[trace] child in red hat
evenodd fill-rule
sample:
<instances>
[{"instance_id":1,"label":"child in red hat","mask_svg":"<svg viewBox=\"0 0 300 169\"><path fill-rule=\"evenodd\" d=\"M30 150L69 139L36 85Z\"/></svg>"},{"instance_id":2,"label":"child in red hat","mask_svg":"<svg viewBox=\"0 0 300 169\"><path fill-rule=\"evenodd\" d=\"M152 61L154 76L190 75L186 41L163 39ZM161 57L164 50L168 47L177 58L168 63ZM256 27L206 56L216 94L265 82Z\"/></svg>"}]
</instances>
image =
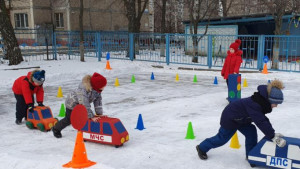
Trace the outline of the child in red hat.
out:
<instances>
[{"instance_id":1,"label":"child in red hat","mask_svg":"<svg viewBox=\"0 0 300 169\"><path fill-rule=\"evenodd\" d=\"M71 124L70 117L71 117L71 113L74 107L78 104L83 104L86 108L88 112L88 117L94 121L97 121L99 117L103 114L102 103L102 98L101 93L104 89L107 83L107 82L106 78L98 73L95 72L92 76L90 75L86 75L82 80L77 89L71 92L67 97L66 102L65 100L66 110L66 116L58 122L57 123L52 129L53 133L56 138L60 138L62 137L61 130L62 130L66 127ZM94 115L90 105L93 101L95 112L97 116Z\"/></svg>"},{"instance_id":2,"label":"child in red hat","mask_svg":"<svg viewBox=\"0 0 300 169\"><path fill-rule=\"evenodd\" d=\"M229 74L238 74L239 72L240 66L242 62L242 60L241 56L243 52L240 50L239 49L240 43L241 45L241 40L237 39L236 38L235 42L230 45L230 49L227 51L227 55L228 54L226 58L222 69L221 74L226 80L227 85L228 87L228 78Z\"/></svg>"}]
</instances>

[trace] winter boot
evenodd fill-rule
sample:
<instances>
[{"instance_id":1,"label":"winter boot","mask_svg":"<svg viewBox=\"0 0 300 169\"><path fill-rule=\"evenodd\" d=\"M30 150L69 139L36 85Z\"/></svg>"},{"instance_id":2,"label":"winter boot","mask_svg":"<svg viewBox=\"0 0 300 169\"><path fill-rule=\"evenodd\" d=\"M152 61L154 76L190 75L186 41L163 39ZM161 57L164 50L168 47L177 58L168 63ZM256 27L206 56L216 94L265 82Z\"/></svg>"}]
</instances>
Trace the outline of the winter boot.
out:
<instances>
[{"instance_id":1,"label":"winter boot","mask_svg":"<svg viewBox=\"0 0 300 169\"><path fill-rule=\"evenodd\" d=\"M22 121L23 120L16 119L15 123L18 125L20 125Z\"/></svg>"},{"instance_id":2,"label":"winter boot","mask_svg":"<svg viewBox=\"0 0 300 169\"><path fill-rule=\"evenodd\" d=\"M57 138L61 138L62 136L61 132L53 127L52 129L53 133L53 135Z\"/></svg>"},{"instance_id":3,"label":"winter boot","mask_svg":"<svg viewBox=\"0 0 300 169\"><path fill-rule=\"evenodd\" d=\"M208 157L206 153L202 151L199 147L199 144L198 146L197 144L196 149L198 153L199 158L203 160L206 160Z\"/></svg>"}]
</instances>

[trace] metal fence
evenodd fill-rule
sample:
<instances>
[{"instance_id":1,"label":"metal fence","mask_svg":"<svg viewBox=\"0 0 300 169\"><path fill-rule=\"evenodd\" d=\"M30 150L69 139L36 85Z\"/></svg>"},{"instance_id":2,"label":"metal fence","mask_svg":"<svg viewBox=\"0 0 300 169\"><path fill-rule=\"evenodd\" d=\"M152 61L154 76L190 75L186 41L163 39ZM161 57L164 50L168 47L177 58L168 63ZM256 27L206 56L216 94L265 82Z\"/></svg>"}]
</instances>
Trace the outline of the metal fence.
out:
<instances>
[{"instance_id":1,"label":"metal fence","mask_svg":"<svg viewBox=\"0 0 300 169\"><path fill-rule=\"evenodd\" d=\"M84 46L85 56L90 57L97 57L99 61L105 57L108 51L112 59L138 60L142 61L159 62L169 64L182 64L204 66L209 68L216 67L222 67L224 63L230 45L235 39L239 38L242 42L240 48L243 52L242 58L243 60L241 67L247 69L256 69L261 70L264 64L263 60L264 56L268 56L269 60L267 63L268 69L275 70L300 72L300 36L283 36L261 35L201 35L179 34L138 33L117 32L84 32ZM80 43L80 39L79 32L69 31L57 31L57 32L38 30L16 30L16 35L25 61L36 60L53 59L57 60L66 59L79 59L80 55L79 49ZM0 38L0 57L5 54L5 48Z\"/></svg>"}]
</instances>

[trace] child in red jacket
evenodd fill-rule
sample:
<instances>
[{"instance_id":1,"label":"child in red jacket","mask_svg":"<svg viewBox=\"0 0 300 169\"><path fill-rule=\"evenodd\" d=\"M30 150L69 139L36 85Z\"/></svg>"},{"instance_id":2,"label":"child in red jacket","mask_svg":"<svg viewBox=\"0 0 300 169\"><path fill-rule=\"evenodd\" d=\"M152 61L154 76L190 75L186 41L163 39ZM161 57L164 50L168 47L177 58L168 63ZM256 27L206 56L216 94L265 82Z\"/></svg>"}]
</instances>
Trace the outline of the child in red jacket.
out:
<instances>
[{"instance_id":1,"label":"child in red jacket","mask_svg":"<svg viewBox=\"0 0 300 169\"><path fill-rule=\"evenodd\" d=\"M20 124L21 124L23 118L25 117L25 121L27 117L27 109L31 112L33 112L34 104L34 94L36 94L36 100L39 106L44 106L43 104L44 94L43 85L45 78L45 71L43 70L35 70L31 72L28 72L27 76L22 76L15 80L12 89L14 93L16 100L17 100L16 105L16 119L15 123L19 125Z\"/></svg>"},{"instance_id":2,"label":"child in red jacket","mask_svg":"<svg viewBox=\"0 0 300 169\"><path fill-rule=\"evenodd\" d=\"M239 47L241 43L242 42L238 39L236 39L235 42L230 45L230 49L227 51L227 55L228 54L226 58L222 69L221 74L226 80L227 85L228 87L228 78L229 74L238 74L239 72L240 66L242 62L242 60L241 56L243 52L240 49L239 51Z\"/></svg>"}]
</instances>

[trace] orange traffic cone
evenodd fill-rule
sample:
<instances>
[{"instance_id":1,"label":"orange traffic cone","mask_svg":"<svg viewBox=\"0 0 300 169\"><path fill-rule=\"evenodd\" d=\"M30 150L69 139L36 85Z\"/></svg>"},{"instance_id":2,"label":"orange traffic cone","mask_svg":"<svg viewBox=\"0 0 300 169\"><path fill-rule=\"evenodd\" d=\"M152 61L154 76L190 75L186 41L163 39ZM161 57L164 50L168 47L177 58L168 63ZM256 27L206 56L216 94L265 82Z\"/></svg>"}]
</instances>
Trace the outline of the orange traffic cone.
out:
<instances>
[{"instance_id":1,"label":"orange traffic cone","mask_svg":"<svg viewBox=\"0 0 300 169\"><path fill-rule=\"evenodd\" d=\"M111 70L112 68L110 66L109 60L107 60L106 67L105 69Z\"/></svg>"},{"instance_id":2,"label":"orange traffic cone","mask_svg":"<svg viewBox=\"0 0 300 169\"><path fill-rule=\"evenodd\" d=\"M71 161L68 163L63 165L63 167L70 168L84 168L89 167L97 163L89 160L88 160L86 151L85 146L83 140L83 133L80 131L78 131L77 134L76 141L73 154L72 161Z\"/></svg>"},{"instance_id":3,"label":"orange traffic cone","mask_svg":"<svg viewBox=\"0 0 300 169\"><path fill-rule=\"evenodd\" d=\"M265 62L264 67L262 73L264 74L268 74L267 65Z\"/></svg>"}]
</instances>

